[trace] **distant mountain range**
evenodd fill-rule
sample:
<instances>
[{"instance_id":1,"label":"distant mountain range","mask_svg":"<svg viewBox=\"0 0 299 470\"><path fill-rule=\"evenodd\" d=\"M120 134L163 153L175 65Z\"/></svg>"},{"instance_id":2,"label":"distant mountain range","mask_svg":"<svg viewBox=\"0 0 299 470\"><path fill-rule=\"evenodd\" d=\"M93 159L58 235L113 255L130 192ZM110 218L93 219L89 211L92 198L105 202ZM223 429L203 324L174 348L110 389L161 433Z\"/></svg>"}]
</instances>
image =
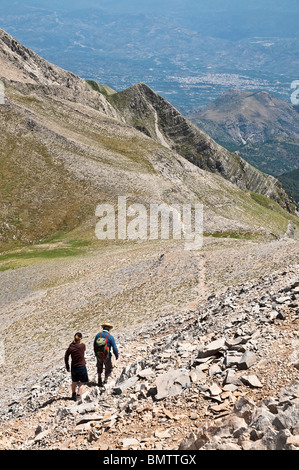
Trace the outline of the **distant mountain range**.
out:
<instances>
[{"instance_id":1,"label":"distant mountain range","mask_svg":"<svg viewBox=\"0 0 299 470\"><path fill-rule=\"evenodd\" d=\"M43 0L24 0L20 1L0 0L0 25L17 39L51 62L86 79L94 79L120 91L134 83L143 82L167 99L183 114L193 107L204 105L230 88L238 88L256 91L264 89L289 102L291 81L298 79L298 2L289 0L283 3L276 0L242 2L234 0L222 1L189 0L181 2L175 0L153 1L120 0L47 2Z\"/></svg>"},{"instance_id":2,"label":"distant mountain range","mask_svg":"<svg viewBox=\"0 0 299 470\"><path fill-rule=\"evenodd\" d=\"M205 107L198 109L190 115L189 119L211 136L219 143L233 152L237 153L261 171L277 176L288 173L287 179L292 176L287 172L291 172L299 167L299 115L297 107L283 101L264 91L255 93L232 89L228 91ZM292 197L297 191L298 180L294 179ZM287 180L283 178L284 184Z\"/></svg>"}]
</instances>

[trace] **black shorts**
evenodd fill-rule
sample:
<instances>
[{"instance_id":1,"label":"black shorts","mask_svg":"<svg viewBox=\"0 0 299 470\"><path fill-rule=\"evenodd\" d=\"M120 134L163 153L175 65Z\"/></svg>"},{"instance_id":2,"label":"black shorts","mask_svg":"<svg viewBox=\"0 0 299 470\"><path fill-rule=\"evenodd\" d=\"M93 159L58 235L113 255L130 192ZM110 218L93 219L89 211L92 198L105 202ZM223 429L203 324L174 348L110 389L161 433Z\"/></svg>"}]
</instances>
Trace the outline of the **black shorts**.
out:
<instances>
[{"instance_id":1,"label":"black shorts","mask_svg":"<svg viewBox=\"0 0 299 470\"><path fill-rule=\"evenodd\" d=\"M73 367L72 365L71 369L71 373L72 381L74 382L78 382L85 383L89 381L87 370L86 366L78 367Z\"/></svg>"}]
</instances>

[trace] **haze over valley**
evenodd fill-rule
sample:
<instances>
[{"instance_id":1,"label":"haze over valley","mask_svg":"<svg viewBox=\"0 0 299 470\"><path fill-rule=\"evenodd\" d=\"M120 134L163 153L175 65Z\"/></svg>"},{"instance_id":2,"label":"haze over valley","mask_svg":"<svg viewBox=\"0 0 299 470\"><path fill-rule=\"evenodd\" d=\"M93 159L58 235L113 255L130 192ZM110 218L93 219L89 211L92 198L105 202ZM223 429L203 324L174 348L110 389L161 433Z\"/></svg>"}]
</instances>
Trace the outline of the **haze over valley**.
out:
<instances>
[{"instance_id":1,"label":"haze over valley","mask_svg":"<svg viewBox=\"0 0 299 470\"><path fill-rule=\"evenodd\" d=\"M104 83L119 91L139 82L144 82L167 99L183 113L195 107L205 105L231 88L247 90L265 90L286 101L290 101L291 83L298 78L299 59L298 16L298 2L258 1L243 2L214 0L210 2L186 0L182 2L176 0L156 2L130 0L124 1L89 1L84 3L64 1L47 3L33 0L17 1L2 0L0 6L0 25L7 31L47 60L84 78Z\"/></svg>"}]
</instances>

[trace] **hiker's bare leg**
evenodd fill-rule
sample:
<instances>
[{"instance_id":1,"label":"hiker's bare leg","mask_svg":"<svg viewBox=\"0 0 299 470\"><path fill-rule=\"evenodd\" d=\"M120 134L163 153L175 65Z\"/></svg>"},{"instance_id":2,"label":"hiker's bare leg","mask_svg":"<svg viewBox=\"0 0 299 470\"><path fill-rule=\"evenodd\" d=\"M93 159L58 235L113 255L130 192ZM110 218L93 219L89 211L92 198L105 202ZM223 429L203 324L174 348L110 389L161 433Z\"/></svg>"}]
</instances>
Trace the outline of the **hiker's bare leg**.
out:
<instances>
[{"instance_id":1,"label":"hiker's bare leg","mask_svg":"<svg viewBox=\"0 0 299 470\"><path fill-rule=\"evenodd\" d=\"M79 385L78 391L78 395L81 395L83 391L84 387L85 384L80 382Z\"/></svg>"},{"instance_id":2,"label":"hiker's bare leg","mask_svg":"<svg viewBox=\"0 0 299 470\"><path fill-rule=\"evenodd\" d=\"M101 376L103 371L103 360L97 359L97 366L98 382L98 386L102 387L102 380Z\"/></svg>"}]
</instances>

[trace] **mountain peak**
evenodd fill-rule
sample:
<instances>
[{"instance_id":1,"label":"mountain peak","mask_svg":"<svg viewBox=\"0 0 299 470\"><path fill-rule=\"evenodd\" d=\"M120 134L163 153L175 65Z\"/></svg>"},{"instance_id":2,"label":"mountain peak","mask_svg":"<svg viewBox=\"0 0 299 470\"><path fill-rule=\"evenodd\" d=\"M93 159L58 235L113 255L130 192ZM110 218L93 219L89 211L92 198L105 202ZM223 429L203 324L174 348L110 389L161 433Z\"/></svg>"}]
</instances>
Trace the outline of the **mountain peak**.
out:
<instances>
[{"instance_id":1,"label":"mountain peak","mask_svg":"<svg viewBox=\"0 0 299 470\"><path fill-rule=\"evenodd\" d=\"M1 75L5 78L13 81L25 83L49 85L56 84L70 86L70 79L79 79L73 73L65 71L43 59L31 50L27 48L5 31L0 28L0 57Z\"/></svg>"},{"instance_id":2,"label":"mountain peak","mask_svg":"<svg viewBox=\"0 0 299 470\"><path fill-rule=\"evenodd\" d=\"M230 90L205 107L198 110L190 115L190 119L216 140L227 148L239 153L254 166L267 173L277 175L293 169L298 165L299 131L299 115L296 109L292 104L279 99L267 91L250 92L241 90Z\"/></svg>"},{"instance_id":3,"label":"mountain peak","mask_svg":"<svg viewBox=\"0 0 299 470\"><path fill-rule=\"evenodd\" d=\"M15 87L22 90L33 86L36 93L52 95L60 98L83 103L95 107L108 115L115 116L115 112L102 95L93 90L84 79L51 63L23 45L4 30L0 28L0 79L4 81L13 83Z\"/></svg>"}]
</instances>

